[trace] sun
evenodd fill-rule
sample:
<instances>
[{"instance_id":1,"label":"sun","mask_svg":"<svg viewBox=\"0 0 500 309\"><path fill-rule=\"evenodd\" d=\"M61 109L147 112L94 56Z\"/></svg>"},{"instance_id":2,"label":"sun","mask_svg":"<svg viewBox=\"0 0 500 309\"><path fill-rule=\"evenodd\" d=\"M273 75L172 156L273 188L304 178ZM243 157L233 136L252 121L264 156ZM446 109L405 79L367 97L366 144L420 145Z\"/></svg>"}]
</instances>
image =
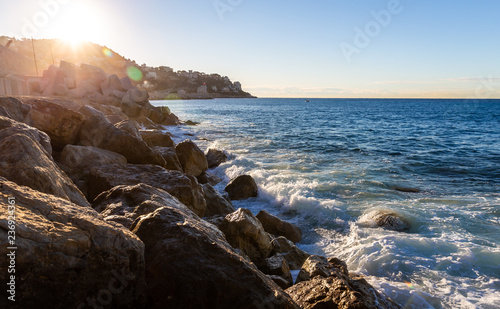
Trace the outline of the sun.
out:
<instances>
[{"instance_id":1,"label":"sun","mask_svg":"<svg viewBox=\"0 0 500 309\"><path fill-rule=\"evenodd\" d=\"M67 42L72 46L76 48L82 43L87 41L94 42L100 41L102 30L99 20L100 20L96 14L97 10L91 7L91 6L88 2L76 1L71 3L60 12L60 16L54 22L50 30L52 37L58 38Z\"/></svg>"}]
</instances>

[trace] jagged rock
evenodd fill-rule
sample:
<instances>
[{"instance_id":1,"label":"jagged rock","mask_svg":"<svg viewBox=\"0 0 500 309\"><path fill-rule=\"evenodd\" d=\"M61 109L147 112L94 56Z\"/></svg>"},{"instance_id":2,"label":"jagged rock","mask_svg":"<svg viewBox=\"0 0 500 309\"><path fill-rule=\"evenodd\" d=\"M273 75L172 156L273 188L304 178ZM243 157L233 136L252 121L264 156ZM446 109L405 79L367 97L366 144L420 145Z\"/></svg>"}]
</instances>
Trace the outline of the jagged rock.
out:
<instances>
[{"instance_id":1,"label":"jagged rock","mask_svg":"<svg viewBox=\"0 0 500 309\"><path fill-rule=\"evenodd\" d=\"M155 164L161 166L166 166L165 160L157 153L147 146L145 142L124 131L117 128L104 117L98 117L94 116L85 120L79 133L80 145L88 146L92 146L112 151L121 154L126 157L129 163L142 164Z\"/></svg>"},{"instance_id":2,"label":"jagged rock","mask_svg":"<svg viewBox=\"0 0 500 309\"><path fill-rule=\"evenodd\" d=\"M268 275L279 276L285 280L286 284L281 283L279 287L284 287L285 289L289 287L293 284L293 279L287 262L282 256L276 255L277 256L272 256L266 259L262 262L258 264L258 268L263 272Z\"/></svg>"},{"instance_id":3,"label":"jagged rock","mask_svg":"<svg viewBox=\"0 0 500 309\"><path fill-rule=\"evenodd\" d=\"M157 125L152 121L148 118L143 116L140 116L135 119L135 120L140 126L141 129L146 130L161 130L161 127Z\"/></svg>"},{"instance_id":4,"label":"jagged rock","mask_svg":"<svg viewBox=\"0 0 500 309\"><path fill-rule=\"evenodd\" d=\"M274 275L267 275L267 277L275 282L278 286L284 290L285 290L291 286L288 280L287 280L280 276Z\"/></svg>"},{"instance_id":5,"label":"jagged rock","mask_svg":"<svg viewBox=\"0 0 500 309\"><path fill-rule=\"evenodd\" d=\"M165 118L164 117L162 114L155 109L152 109L150 114L149 117L153 122L157 124L161 124Z\"/></svg>"},{"instance_id":6,"label":"jagged rock","mask_svg":"<svg viewBox=\"0 0 500 309\"><path fill-rule=\"evenodd\" d=\"M134 186L118 186L102 193L96 198L93 204L94 209L102 214L106 221L113 221L121 224L130 229L134 221L141 216L149 214L162 207L167 206L180 209L184 209L187 207L166 191L142 183Z\"/></svg>"},{"instance_id":7,"label":"jagged rock","mask_svg":"<svg viewBox=\"0 0 500 309\"><path fill-rule=\"evenodd\" d=\"M149 131L141 130L140 133L141 136L148 146L153 147L157 146L160 147L175 147L174 143L170 136L168 134L158 130L153 131Z\"/></svg>"},{"instance_id":8,"label":"jagged rock","mask_svg":"<svg viewBox=\"0 0 500 309\"><path fill-rule=\"evenodd\" d=\"M121 81L118 77L117 75L110 75L108 79L109 86L114 90L122 91L123 93L126 89L123 86Z\"/></svg>"},{"instance_id":9,"label":"jagged rock","mask_svg":"<svg viewBox=\"0 0 500 309\"><path fill-rule=\"evenodd\" d=\"M247 209L240 208L237 211L227 215L220 226L220 230L224 233L228 242L235 248L241 249L253 262L261 261L269 257L272 250L271 240L268 234L264 230L261 224L255 216Z\"/></svg>"},{"instance_id":10,"label":"jagged rock","mask_svg":"<svg viewBox=\"0 0 500 309\"><path fill-rule=\"evenodd\" d=\"M411 226L410 222L404 217L400 214L392 210L388 210L378 209L369 212L363 215L360 219L360 223L365 225L372 226L381 227L385 229L390 230L402 232L410 230Z\"/></svg>"},{"instance_id":11,"label":"jagged rock","mask_svg":"<svg viewBox=\"0 0 500 309\"><path fill-rule=\"evenodd\" d=\"M306 252L300 249L294 245L294 243L282 236L275 238L271 241L273 248L272 255L278 255L283 257L287 261L288 265L291 270L299 270L310 255Z\"/></svg>"},{"instance_id":12,"label":"jagged rock","mask_svg":"<svg viewBox=\"0 0 500 309\"><path fill-rule=\"evenodd\" d=\"M175 126L180 124L179 118L175 115L176 114L171 113L165 116L164 117L164 121L163 119L162 125L171 126Z\"/></svg>"},{"instance_id":13,"label":"jagged rock","mask_svg":"<svg viewBox=\"0 0 500 309\"><path fill-rule=\"evenodd\" d=\"M100 215L91 208L83 208L63 199L22 187L0 177L0 204L5 213L0 219L0 247L5 248L9 247L7 233L10 224L7 219L8 201L15 201L16 233L15 243L16 247L16 299L15 304L3 296L0 300L0 308L13 308L14 304L21 308L72 308L92 306L88 301L94 301L98 305L108 305L113 308L142 308L145 304L145 271L144 246L138 237L117 223L104 221ZM9 275L6 262L0 265L0 281L7 283Z\"/></svg>"},{"instance_id":14,"label":"jagged rock","mask_svg":"<svg viewBox=\"0 0 500 309\"><path fill-rule=\"evenodd\" d=\"M166 162L166 166L165 168L169 170L177 170L182 172L183 170L182 166L178 158L174 147L154 147L153 150L160 154Z\"/></svg>"},{"instance_id":15,"label":"jagged rock","mask_svg":"<svg viewBox=\"0 0 500 309\"><path fill-rule=\"evenodd\" d=\"M69 178L54 162L52 158L37 140L31 137L37 133L30 131L26 134L22 134L24 126L15 125L10 127L0 130L0 164L0 175L20 185L26 186L36 190L63 198L73 202L81 206L89 207L90 205L80 191ZM37 136L43 141L48 141L41 132ZM2 125L3 120L14 121L0 116L0 128Z\"/></svg>"},{"instance_id":16,"label":"jagged rock","mask_svg":"<svg viewBox=\"0 0 500 309\"><path fill-rule=\"evenodd\" d=\"M131 118L135 118L138 117L141 111L141 106L134 102L124 101L122 101L122 103L121 108L124 114Z\"/></svg>"},{"instance_id":17,"label":"jagged rock","mask_svg":"<svg viewBox=\"0 0 500 309\"><path fill-rule=\"evenodd\" d=\"M216 175L213 174L207 171L197 177L198 180L200 184L209 184L213 186L217 185L218 183L222 182L222 179Z\"/></svg>"},{"instance_id":18,"label":"jagged rock","mask_svg":"<svg viewBox=\"0 0 500 309\"><path fill-rule=\"evenodd\" d=\"M63 150L60 156L59 163L73 171L73 173L89 174L91 168L99 165L116 164L126 164L127 160L124 156L117 153L91 146L87 146L67 145Z\"/></svg>"},{"instance_id":19,"label":"jagged rock","mask_svg":"<svg viewBox=\"0 0 500 309\"><path fill-rule=\"evenodd\" d=\"M52 145L55 149L61 150L65 145L76 143L79 131L85 118L79 113L61 106L61 105L41 100L35 99L25 101L32 107L29 113L34 127L48 134L51 139Z\"/></svg>"},{"instance_id":20,"label":"jagged rock","mask_svg":"<svg viewBox=\"0 0 500 309\"><path fill-rule=\"evenodd\" d=\"M97 117L105 118L106 116L103 112L93 107L87 105L83 105L85 106L79 107L81 108L77 111L81 114L86 118Z\"/></svg>"},{"instance_id":21,"label":"jagged rock","mask_svg":"<svg viewBox=\"0 0 500 309\"><path fill-rule=\"evenodd\" d=\"M246 308L298 308L280 288L251 264L239 256L225 240L221 232L212 225L200 219L187 209L181 209L167 206L157 210L152 214L141 217L132 228L133 232L137 234L145 244L146 268L146 276L149 300L153 308L217 308L221 309Z\"/></svg>"},{"instance_id":22,"label":"jagged rock","mask_svg":"<svg viewBox=\"0 0 500 309\"><path fill-rule=\"evenodd\" d=\"M0 97L0 107L2 107L7 111L10 116L8 117L19 122L26 122L25 120L28 115L31 108L32 107L28 105L23 103L23 102L16 98L10 97Z\"/></svg>"},{"instance_id":23,"label":"jagged rock","mask_svg":"<svg viewBox=\"0 0 500 309\"><path fill-rule=\"evenodd\" d=\"M258 189L257 185L255 181L251 176L247 175L241 175L231 180L229 184L225 187L225 191L229 193L229 198L232 200L241 200L246 199L252 197L256 197L258 194Z\"/></svg>"},{"instance_id":24,"label":"jagged rock","mask_svg":"<svg viewBox=\"0 0 500 309\"><path fill-rule=\"evenodd\" d=\"M134 88L132 82L128 76L127 76L120 79L121 85L125 92L133 88Z\"/></svg>"},{"instance_id":25,"label":"jagged rock","mask_svg":"<svg viewBox=\"0 0 500 309\"><path fill-rule=\"evenodd\" d=\"M201 123L197 122L196 122L189 120L188 120L183 123L186 125L191 126L195 126Z\"/></svg>"},{"instance_id":26,"label":"jagged rock","mask_svg":"<svg viewBox=\"0 0 500 309\"><path fill-rule=\"evenodd\" d=\"M311 309L314 308L371 308L375 309L382 308L390 309L395 308L402 308L390 299L381 295L369 284L362 277L354 275L349 276L345 263L337 259L333 259L327 260L326 258L317 256L311 256L304 264L296 284L285 291L303 308ZM299 281L305 277L309 277L307 281Z\"/></svg>"},{"instance_id":27,"label":"jagged rock","mask_svg":"<svg viewBox=\"0 0 500 309\"><path fill-rule=\"evenodd\" d=\"M131 186L143 183L166 191L177 198L181 202L202 218L206 208L206 202L203 196L203 190L194 177L185 175L178 171L167 170L159 166L153 165L139 165L129 164L123 165L112 164L103 166L92 168L89 178L89 197L92 201L101 193L120 185L127 185Z\"/></svg>"},{"instance_id":28,"label":"jagged rock","mask_svg":"<svg viewBox=\"0 0 500 309\"><path fill-rule=\"evenodd\" d=\"M149 98L149 95L147 91L139 90L138 88L134 87L128 90L127 90L125 94L122 99L122 103L135 103L141 105L143 105L141 103L147 102Z\"/></svg>"},{"instance_id":29,"label":"jagged rock","mask_svg":"<svg viewBox=\"0 0 500 309\"><path fill-rule=\"evenodd\" d=\"M219 215L226 215L232 213L236 211L232 204L228 201L216 190L212 186L208 184L202 184L203 189L204 193L204 197L207 203L207 207L204 216L209 217Z\"/></svg>"},{"instance_id":30,"label":"jagged rock","mask_svg":"<svg viewBox=\"0 0 500 309\"><path fill-rule=\"evenodd\" d=\"M227 161L227 156L223 151L215 149L209 149L205 155L207 159L208 164L208 168L213 168L218 166L222 163Z\"/></svg>"},{"instance_id":31,"label":"jagged rock","mask_svg":"<svg viewBox=\"0 0 500 309\"><path fill-rule=\"evenodd\" d=\"M208 169L208 165L207 160L205 156L195 143L190 140L186 140L176 145L176 151L177 155L185 173L191 175L196 176L200 175Z\"/></svg>"},{"instance_id":32,"label":"jagged rock","mask_svg":"<svg viewBox=\"0 0 500 309\"><path fill-rule=\"evenodd\" d=\"M283 236L295 243L300 242L302 238L302 233L300 229L296 226L277 217L270 214L265 210L261 210L256 216L262 224L266 232L267 232L276 236Z\"/></svg>"},{"instance_id":33,"label":"jagged rock","mask_svg":"<svg viewBox=\"0 0 500 309\"><path fill-rule=\"evenodd\" d=\"M39 144L49 158L53 157L52 156L52 148L49 136L45 133L37 129L20 122L18 122L12 119L0 116L0 140L6 137L12 136L18 134L27 136Z\"/></svg>"}]
</instances>

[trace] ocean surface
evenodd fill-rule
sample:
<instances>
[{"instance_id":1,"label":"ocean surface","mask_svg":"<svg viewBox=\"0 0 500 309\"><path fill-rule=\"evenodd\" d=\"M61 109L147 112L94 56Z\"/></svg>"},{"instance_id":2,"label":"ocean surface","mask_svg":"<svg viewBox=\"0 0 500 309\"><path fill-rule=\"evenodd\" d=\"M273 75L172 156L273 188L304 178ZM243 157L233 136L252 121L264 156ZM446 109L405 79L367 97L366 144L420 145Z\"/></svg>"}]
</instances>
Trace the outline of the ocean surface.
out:
<instances>
[{"instance_id":1,"label":"ocean surface","mask_svg":"<svg viewBox=\"0 0 500 309\"><path fill-rule=\"evenodd\" d=\"M225 180L216 188L222 190L229 179L240 174L251 174L260 187L259 197L234 203L235 207L250 208L255 214L263 208L300 226L305 236L299 247L311 253L337 257L346 261L351 271L364 275L371 284L406 308L500 308L500 100L311 99L309 103L302 99L218 99L183 101L153 101L153 105L167 105L180 119L201 122L196 126L173 127L168 130L175 134L177 142L190 137L203 149L218 148L228 151L230 160L212 171ZM378 210L392 210L407 218L412 227L408 232L389 231L375 226L371 213ZM419 192L402 192L395 189L403 187Z\"/></svg>"}]
</instances>

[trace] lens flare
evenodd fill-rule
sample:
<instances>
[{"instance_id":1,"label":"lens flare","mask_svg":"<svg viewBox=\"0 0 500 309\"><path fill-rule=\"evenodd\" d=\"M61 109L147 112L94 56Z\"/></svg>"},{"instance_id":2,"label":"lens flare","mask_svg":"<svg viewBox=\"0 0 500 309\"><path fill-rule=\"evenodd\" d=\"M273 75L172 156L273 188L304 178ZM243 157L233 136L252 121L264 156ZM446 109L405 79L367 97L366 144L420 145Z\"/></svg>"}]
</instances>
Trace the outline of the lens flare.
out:
<instances>
[{"instance_id":1,"label":"lens flare","mask_svg":"<svg viewBox=\"0 0 500 309\"><path fill-rule=\"evenodd\" d=\"M129 78L135 81L141 81L143 77L143 75L141 71L136 67L132 66L131 66L127 68L127 74Z\"/></svg>"},{"instance_id":2,"label":"lens flare","mask_svg":"<svg viewBox=\"0 0 500 309\"><path fill-rule=\"evenodd\" d=\"M414 285L410 282L405 282L407 281L403 282L411 289L415 289Z\"/></svg>"},{"instance_id":3,"label":"lens flare","mask_svg":"<svg viewBox=\"0 0 500 309\"><path fill-rule=\"evenodd\" d=\"M106 56L111 58L113 56L113 52L107 48L104 48L103 50L103 54Z\"/></svg>"}]
</instances>

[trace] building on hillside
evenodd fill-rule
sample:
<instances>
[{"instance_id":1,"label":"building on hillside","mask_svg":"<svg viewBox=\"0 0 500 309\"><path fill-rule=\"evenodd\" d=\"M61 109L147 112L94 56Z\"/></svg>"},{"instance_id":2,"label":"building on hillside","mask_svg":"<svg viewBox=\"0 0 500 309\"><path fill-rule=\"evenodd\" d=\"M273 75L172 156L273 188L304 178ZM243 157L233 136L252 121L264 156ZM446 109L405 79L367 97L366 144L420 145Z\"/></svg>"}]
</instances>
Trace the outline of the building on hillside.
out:
<instances>
[{"instance_id":1,"label":"building on hillside","mask_svg":"<svg viewBox=\"0 0 500 309\"><path fill-rule=\"evenodd\" d=\"M5 46L0 45L0 96L19 95L29 95L30 91L30 82L35 79L36 71L35 63L34 59L30 59L11 50Z\"/></svg>"},{"instance_id":2,"label":"building on hillside","mask_svg":"<svg viewBox=\"0 0 500 309\"><path fill-rule=\"evenodd\" d=\"M204 94L208 93L207 88L207 87L208 86L204 85L199 87L198 86L197 93L201 93Z\"/></svg>"},{"instance_id":3,"label":"building on hillside","mask_svg":"<svg viewBox=\"0 0 500 309\"><path fill-rule=\"evenodd\" d=\"M242 91L242 87L240 82L236 81L235 83L234 81L234 88L238 91Z\"/></svg>"}]
</instances>

